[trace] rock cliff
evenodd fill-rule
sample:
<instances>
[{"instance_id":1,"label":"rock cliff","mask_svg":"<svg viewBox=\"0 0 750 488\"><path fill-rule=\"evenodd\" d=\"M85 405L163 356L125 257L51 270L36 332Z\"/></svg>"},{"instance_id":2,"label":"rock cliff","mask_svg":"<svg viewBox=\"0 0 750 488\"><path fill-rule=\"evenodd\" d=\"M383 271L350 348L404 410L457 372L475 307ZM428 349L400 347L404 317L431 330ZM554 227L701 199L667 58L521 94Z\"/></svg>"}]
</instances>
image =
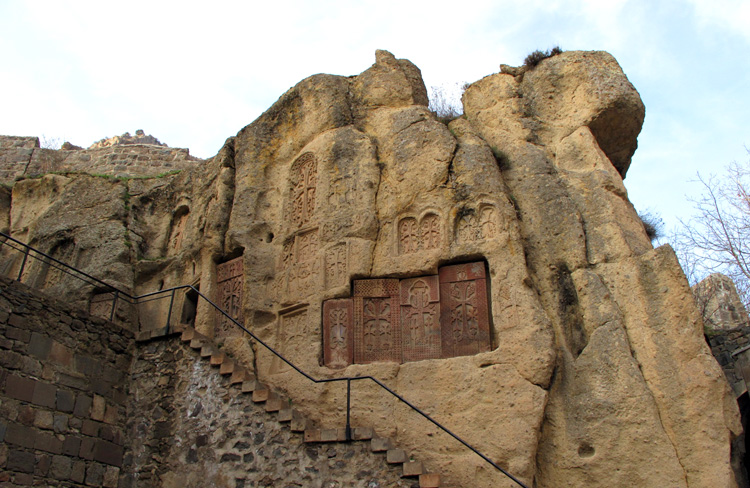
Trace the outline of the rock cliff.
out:
<instances>
[{"instance_id":1,"label":"rock cliff","mask_svg":"<svg viewBox=\"0 0 750 488\"><path fill-rule=\"evenodd\" d=\"M612 56L603 52L568 52L546 59L533 69L493 74L470 85L463 95L464 115L445 126L430 112L419 68L384 51L376 52L376 63L357 77L314 75L291 88L264 114L227 141L216 156L178 174L144 179L106 179L90 175L50 175L15 182L10 191L0 189L0 224L16 237L137 294L188 282L221 302L247 327L313 376L372 375L386 383L530 486L737 486L730 464L731 440L741 433L736 402L704 339L702 320L674 254L668 246L653 249L623 185L645 113L641 99ZM481 487L514 486L510 481L429 424L371 388L354 385L353 423L373 425L378 433L392 437L427 464L441 469L447 485ZM263 380L286 393L309 417L329 426L343 425L345 397L340 387L314 385L200 306L195 315L182 317L254 366ZM25 271L28 280L84 305L96 301L97 289L80 287L38 264ZM140 329L158 328L165 313L165 304L118 312L118 321L133 321ZM17 273L20 260L5 254L2 272ZM30 149L16 140L2 162Z\"/></svg>"}]
</instances>

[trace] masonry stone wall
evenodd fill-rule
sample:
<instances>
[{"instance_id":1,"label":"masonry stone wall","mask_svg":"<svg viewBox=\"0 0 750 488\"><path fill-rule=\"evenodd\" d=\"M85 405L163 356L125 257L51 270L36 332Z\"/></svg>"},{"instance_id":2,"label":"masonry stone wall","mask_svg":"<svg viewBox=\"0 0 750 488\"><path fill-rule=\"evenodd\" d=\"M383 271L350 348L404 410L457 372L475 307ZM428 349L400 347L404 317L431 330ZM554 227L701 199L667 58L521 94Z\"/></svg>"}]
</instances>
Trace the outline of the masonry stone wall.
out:
<instances>
[{"instance_id":1,"label":"masonry stone wall","mask_svg":"<svg viewBox=\"0 0 750 488\"><path fill-rule=\"evenodd\" d=\"M153 176L163 173L190 168L203 161L190 155L188 149L148 144L120 144L90 149L63 149L59 150L40 148L38 137L27 137L0 136L0 182L10 184L18 177L29 177L52 172L81 172L122 177Z\"/></svg>"},{"instance_id":2,"label":"masonry stone wall","mask_svg":"<svg viewBox=\"0 0 750 488\"><path fill-rule=\"evenodd\" d=\"M132 439L132 455L127 456L122 487L133 488L160 487L175 488L211 486L221 488L268 487L350 487L377 488L418 486L417 480L400 478L401 468L385 464L385 454L370 453L369 442L322 444L304 444L301 433L292 433L288 426L280 423L259 404L252 403L251 394L242 394L237 387L230 387L228 379L220 375L217 367L212 367L194 351L172 338L162 338L140 346L132 369L131 399L128 432Z\"/></svg>"},{"instance_id":3,"label":"masonry stone wall","mask_svg":"<svg viewBox=\"0 0 750 488\"><path fill-rule=\"evenodd\" d=\"M708 331L707 340L711 348L712 353L721 366L727 379L735 394L738 398L747 388L740 367L737 362L732 353L736 352L750 344L750 326L746 326L725 330L718 330Z\"/></svg>"},{"instance_id":4,"label":"masonry stone wall","mask_svg":"<svg viewBox=\"0 0 750 488\"><path fill-rule=\"evenodd\" d=\"M0 487L29 486L101 486L113 488L118 486L124 454L128 372L132 359L134 341L132 333L104 320L91 316L6 278L0 276Z\"/></svg>"}]
</instances>

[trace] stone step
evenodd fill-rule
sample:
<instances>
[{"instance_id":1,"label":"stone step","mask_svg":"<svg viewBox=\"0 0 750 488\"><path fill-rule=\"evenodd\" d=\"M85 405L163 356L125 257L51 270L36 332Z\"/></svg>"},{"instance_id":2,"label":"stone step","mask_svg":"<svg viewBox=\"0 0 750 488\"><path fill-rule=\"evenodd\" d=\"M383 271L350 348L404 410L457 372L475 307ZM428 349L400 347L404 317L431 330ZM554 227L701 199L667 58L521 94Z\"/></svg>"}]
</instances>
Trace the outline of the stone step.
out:
<instances>
[{"instance_id":1,"label":"stone step","mask_svg":"<svg viewBox=\"0 0 750 488\"><path fill-rule=\"evenodd\" d=\"M404 463L408 462L408 457L406 453L403 449L390 449L386 451L386 462L390 464L395 464Z\"/></svg>"},{"instance_id":2,"label":"stone step","mask_svg":"<svg viewBox=\"0 0 750 488\"><path fill-rule=\"evenodd\" d=\"M191 341L194 337L196 331L194 328L190 327L186 327L182 332L181 337L181 341L186 342Z\"/></svg>"},{"instance_id":3,"label":"stone step","mask_svg":"<svg viewBox=\"0 0 750 488\"><path fill-rule=\"evenodd\" d=\"M232 360L225 356L220 365L220 369L219 371L221 375L229 375L233 373L235 368L235 364Z\"/></svg>"},{"instance_id":4,"label":"stone step","mask_svg":"<svg viewBox=\"0 0 750 488\"><path fill-rule=\"evenodd\" d=\"M256 403L261 403L266 402L270 394L270 390L263 385L259 385L263 388L258 388L253 391L252 396L252 401Z\"/></svg>"},{"instance_id":5,"label":"stone step","mask_svg":"<svg viewBox=\"0 0 750 488\"><path fill-rule=\"evenodd\" d=\"M424 474L423 464L418 461L406 461L403 465L402 477L415 477Z\"/></svg>"},{"instance_id":6,"label":"stone step","mask_svg":"<svg viewBox=\"0 0 750 488\"><path fill-rule=\"evenodd\" d=\"M215 350L211 356L210 357L210 364L213 366L219 366L223 363L225 356L225 354L219 351Z\"/></svg>"},{"instance_id":7,"label":"stone step","mask_svg":"<svg viewBox=\"0 0 750 488\"><path fill-rule=\"evenodd\" d=\"M293 409L291 408L283 408L278 411L277 420L277 421L282 422L291 422L293 418Z\"/></svg>"},{"instance_id":8,"label":"stone step","mask_svg":"<svg viewBox=\"0 0 750 488\"><path fill-rule=\"evenodd\" d=\"M371 452L384 452L394 448L392 441L388 438L377 438L373 437L371 440Z\"/></svg>"},{"instance_id":9,"label":"stone step","mask_svg":"<svg viewBox=\"0 0 750 488\"><path fill-rule=\"evenodd\" d=\"M189 344L189 347L196 350L201 349L204 347L205 343L203 339L199 337L195 336L191 340Z\"/></svg>"},{"instance_id":10,"label":"stone step","mask_svg":"<svg viewBox=\"0 0 750 488\"><path fill-rule=\"evenodd\" d=\"M290 428L291 432L305 432L308 427L309 423L307 419L300 414L295 410L293 410L293 417L291 421Z\"/></svg>"},{"instance_id":11,"label":"stone step","mask_svg":"<svg viewBox=\"0 0 750 488\"><path fill-rule=\"evenodd\" d=\"M270 413L271 412L278 412L284 404L284 399L275 393L271 392L268 399L266 400L265 407L265 411Z\"/></svg>"},{"instance_id":12,"label":"stone step","mask_svg":"<svg viewBox=\"0 0 750 488\"><path fill-rule=\"evenodd\" d=\"M369 427L356 427L352 429L352 440L371 440L374 436L374 430Z\"/></svg>"},{"instance_id":13,"label":"stone step","mask_svg":"<svg viewBox=\"0 0 750 488\"><path fill-rule=\"evenodd\" d=\"M206 344L201 349L200 354L201 358L207 358L214 354L215 350L214 346Z\"/></svg>"},{"instance_id":14,"label":"stone step","mask_svg":"<svg viewBox=\"0 0 750 488\"><path fill-rule=\"evenodd\" d=\"M249 375L252 377L245 381L243 381L241 389L242 393L253 393L257 389L262 389L266 387L254 378L254 375Z\"/></svg>"},{"instance_id":15,"label":"stone step","mask_svg":"<svg viewBox=\"0 0 750 488\"><path fill-rule=\"evenodd\" d=\"M423 474L419 475L419 484L420 488L440 488L440 475L435 473L429 473L427 474Z\"/></svg>"},{"instance_id":16,"label":"stone step","mask_svg":"<svg viewBox=\"0 0 750 488\"><path fill-rule=\"evenodd\" d=\"M255 377L245 369L239 366L235 366L235 368L230 378L230 384L232 385L242 383L251 379L255 379Z\"/></svg>"}]
</instances>

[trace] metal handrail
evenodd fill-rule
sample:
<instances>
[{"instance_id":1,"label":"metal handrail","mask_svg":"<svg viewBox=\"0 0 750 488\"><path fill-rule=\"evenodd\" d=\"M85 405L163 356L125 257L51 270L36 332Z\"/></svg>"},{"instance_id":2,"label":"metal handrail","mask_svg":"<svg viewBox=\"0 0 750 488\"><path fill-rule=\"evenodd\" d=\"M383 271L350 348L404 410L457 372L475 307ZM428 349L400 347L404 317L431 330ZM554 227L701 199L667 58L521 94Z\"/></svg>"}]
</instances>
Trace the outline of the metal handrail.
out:
<instances>
[{"instance_id":1,"label":"metal handrail","mask_svg":"<svg viewBox=\"0 0 750 488\"><path fill-rule=\"evenodd\" d=\"M8 239L25 248L23 252L14 246L8 245L14 249L24 253L24 260L16 281L21 281L23 270L30 250L61 266L82 275L109 290L114 294L110 320L113 319L118 298L137 304L139 299L148 298L146 302L158 299L153 297L162 294L170 293L170 305L167 319L166 330L170 330L172 308L176 291L181 290L192 290L233 323L253 339L304 377L315 383L330 383L347 381L347 404L345 433L347 442L352 440L350 419L351 403L351 381L367 380L371 381L416 412L480 457L485 461L523 488L528 488L526 485L474 447L465 441L422 410L388 387L375 377L369 376L326 378L320 379L312 376L297 366L249 330L192 285L182 285L138 296L134 296L50 256L0 231L0 237ZM90 284L92 283L62 269L58 268ZM9 244L0 240L0 246Z\"/></svg>"}]
</instances>

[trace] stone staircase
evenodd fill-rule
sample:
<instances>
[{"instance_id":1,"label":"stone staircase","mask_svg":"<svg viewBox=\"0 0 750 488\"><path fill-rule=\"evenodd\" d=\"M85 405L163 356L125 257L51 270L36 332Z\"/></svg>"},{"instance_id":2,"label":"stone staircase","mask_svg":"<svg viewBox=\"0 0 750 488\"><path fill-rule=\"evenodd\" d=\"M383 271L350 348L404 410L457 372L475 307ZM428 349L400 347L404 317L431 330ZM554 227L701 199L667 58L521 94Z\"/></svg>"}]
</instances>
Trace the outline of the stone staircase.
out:
<instances>
[{"instance_id":1,"label":"stone staircase","mask_svg":"<svg viewBox=\"0 0 750 488\"><path fill-rule=\"evenodd\" d=\"M198 351L200 357L219 369L219 374L229 377L230 385L235 386L241 394L252 395L252 402L262 403L266 412L275 413L277 422L288 424L291 431L302 434L305 443L324 443L347 442L345 428L321 428L316 426L299 412L289 406L291 402L256 379L255 374L238 364L214 344L212 340L200 334L193 327L185 327L181 334L181 340L189 345L191 349ZM402 466L402 477L417 479L419 488L437 488L442 487L439 474L427 472L422 462L411 460L406 451L395 447L391 439L377 437L373 429L368 427L352 427L351 432L351 441L370 441L370 451L384 455L387 463Z\"/></svg>"}]
</instances>

